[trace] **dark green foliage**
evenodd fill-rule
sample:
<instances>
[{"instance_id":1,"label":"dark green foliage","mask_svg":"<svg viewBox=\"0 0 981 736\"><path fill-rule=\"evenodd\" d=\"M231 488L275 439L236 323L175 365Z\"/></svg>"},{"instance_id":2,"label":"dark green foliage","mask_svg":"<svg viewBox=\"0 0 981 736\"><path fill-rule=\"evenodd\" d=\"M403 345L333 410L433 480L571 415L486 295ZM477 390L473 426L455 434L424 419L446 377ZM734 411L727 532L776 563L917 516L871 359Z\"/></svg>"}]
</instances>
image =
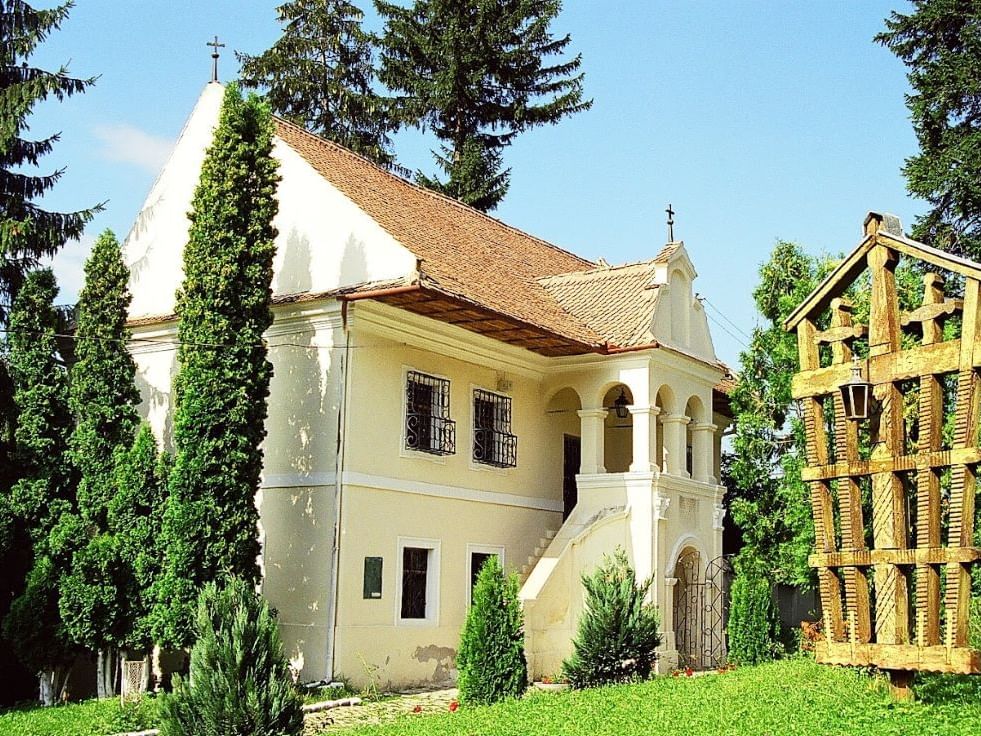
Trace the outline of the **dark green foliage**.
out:
<instances>
[{"instance_id":1,"label":"dark green foliage","mask_svg":"<svg viewBox=\"0 0 981 736\"><path fill-rule=\"evenodd\" d=\"M602 564L590 575L583 575L582 582L586 593L585 608L580 619L571 657L563 663L563 673L575 689L648 678L652 673L657 656L656 650L661 642L658 611L655 605L645 600L652 585L652 578L639 583L623 549L619 549L611 556L605 556Z\"/></svg>"},{"instance_id":2,"label":"dark green foliage","mask_svg":"<svg viewBox=\"0 0 981 736\"><path fill-rule=\"evenodd\" d=\"M67 239L78 239L85 225L101 207L70 213L49 212L41 208L37 201L55 185L64 173L64 168L48 174L30 174L30 167L38 166L42 158L51 152L60 135L55 134L39 140L31 140L21 137L28 129L27 120L38 103L52 97L60 101L85 90L95 80L72 78L65 66L51 72L29 65L28 60L52 31L57 30L67 17L72 4L68 2L46 10L37 10L22 0L8 0L0 6L0 201L4 202L0 216L0 325L6 322L7 314L3 305L15 294L28 271L37 267L40 259L54 254Z\"/></svg>"},{"instance_id":3,"label":"dark green foliage","mask_svg":"<svg viewBox=\"0 0 981 736\"><path fill-rule=\"evenodd\" d=\"M745 562L737 561L736 568L737 574L732 584L727 632L728 652L729 661L742 665L751 665L772 659L780 652L779 637L779 618L773 601L770 581L758 563L749 560Z\"/></svg>"},{"instance_id":4,"label":"dark green foliage","mask_svg":"<svg viewBox=\"0 0 981 736\"><path fill-rule=\"evenodd\" d=\"M136 407L140 398L135 382L136 367L127 347L129 332L125 326L130 299L128 287L129 272L123 260L119 243L113 233L107 230L97 240L85 265L85 280L77 306L75 362L71 369L70 406L77 423L70 439L71 459L79 470L78 505L82 517L100 531L104 530L107 506L115 491L113 479L115 453L131 445L138 422Z\"/></svg>"},{"instance_id":5,"label":"dark green foliage","mask_svg":"<svg viewBox=\"0 0 981 736\"><path fill-rule=\"evenodd\" d=\"M238 53L237 57L242 64L241 78L243 86L266 89L266 98L275 113L324 137L384 165L393 163L388 132L392 129L387 101L372 89L375 77L372 37L362 29L363 12L348 0L290 0L275 9L284 32L270 49L257 56Z\"/></svg>"},{"instance_id":6,"label":"dark green foliage","mask_svg":"<svg viewBox=\"0 0 981 736\"><path fill-rule=\"evenodd\" d=\"M173 694L165 697L161 705L160 736L285 736L302 733L303 727L302 697L293 682L280 638L277 623L264 600L256 594L250 581L233 578L223 588L209 582L200 596L196 620L196 642L191 652L189 684L176 675Z\"/></svg>"},{"instance_id":7,"label":"dark green foliage","mask_svg":"<svg viewBox=\"0 0 981 736\"><path fill-rule=\"evenodd\" d=\"M981 93L981 5L974 0L912 0L912 12L906 14L894 11L886 21L886 30L875 39L886 46L909 67L908 78L914 93L907 95L907 103L919 145L919 153L907 159L903 168L909 192L929 202L930 210L918 219L913 232L915 238L943 249L975 259L981 258Z\"/></svg>"},{"instance_id":8,"label":"dark green foliage","mask_svg":"<svg viewBox=\"0 0 981 736\"><path fill-rule=\"evenodd\" d=\"M273 124L268 107L255 96L244 99L236 86L228 87L214 140L206 156L191 206L189 239L184 252L184 281L177 297L179 370L174 383L175 404L174 419L175 462L169 478L169 499L163 521L164 570L157 592L155 639L166 645L180 647L192 643L192 618L197 595L204 583L231 572L249 581L258 580L258 514L254 500L262 465L261 443L265 435L266 402L272 370L262 338L272 321L270 306L277 172L271 153Z\"/></svg>"},{"instance_id":9,"label":"dark green foliage","mask_svg":"<svg viewBox=\"0 0 981 736\"><path fill-rule=\"evenodd\" d=\"M510 171L502 169L502 151L519 133L538 126L557 123L566 116L588 109L592 101L583 100L583 78L580 55L549 65L548 60L565 52L571 37L553 38L549 27L561 10L560 0L415 0L408 9L386 0L375 0L376 8L387 21L382 46L381 80L396 93L396 111L402 123L431 129L441 143L441 154L436 154L437 163L448 177L446 181L418 174L420 183L485 211L494 210L507 191Z\"/></svg>"},{"instance_id":10,"label":"dark green foliage","mask_svg":"<svg viewBox=\"0 0 981 736\"><path fill-rule=\"evenodd\" d=\"M521 697L527 686L527 666L524 651L523 616L518 595L518 583L515 575L505 576L497 556L490 556L481 568L472 595L472 603L467 616L457 657L459 697L462 702L476 704L489 704L508 698Z\"/></svg>"},{"instance_id":11,"label":"dark green foliage","mask_svg":"<svg viewBox=\"0 0 981 736\"><path fill-rule=\"evenodd\" d=\"M66 630L74 641L94 650L114 645L126 636L128 561L122 557L116 538L109 534L101 534L93 538L73 555L71 570L62 577L59 607Z\"/></svg>"},{"instance_id":12,"label":"dark green foliage","mask_svg":"<svg viewBox=\"0 0 981 736\"><path fill-rule=\"evenodd\" d=\"M115 482L117 491L108 507L108 528L114 536L121 557L127 567L126 592L126 626L124 634L116 643L132 653L149 651L153 643L151 623L154 591L159 579L165 552L162 545L161 532L167 496L167 478L170 466L170 456L158 453L156 441L148 424L142 424L132 447L116 455Z\"/></svg>"}]
</instances>

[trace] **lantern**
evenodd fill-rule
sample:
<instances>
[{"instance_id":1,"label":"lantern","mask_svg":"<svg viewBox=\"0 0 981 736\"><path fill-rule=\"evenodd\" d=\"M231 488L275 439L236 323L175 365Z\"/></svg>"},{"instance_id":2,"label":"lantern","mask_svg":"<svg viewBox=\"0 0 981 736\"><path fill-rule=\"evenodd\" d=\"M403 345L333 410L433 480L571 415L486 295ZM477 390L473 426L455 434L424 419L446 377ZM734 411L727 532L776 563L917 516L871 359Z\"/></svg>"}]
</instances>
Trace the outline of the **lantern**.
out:
<instances>
[{"instance_id":1,"label":"lantern","mask_svg":"<svg viewBox=\"0 0 981 736\"><path fill-rule=\"evenodd\" d=\"M628 406L630 403L626 396L623 388L621 388L619 396L613 403L613 409L617 418L622 419L626 419L629 413Z\"/></svg>"},{"instance_id":2,"label":"lantern","mask_svg":"<svg viewBox=\"0 0 981 736\"><path fill-rule=\"evenodd\" d=\"M868 419L873 401L872 390L872 384L863 379L861 366L856 357L852 365L850 378L840 386L845 419L856 421Z\"/></svg>"}]
</instances>

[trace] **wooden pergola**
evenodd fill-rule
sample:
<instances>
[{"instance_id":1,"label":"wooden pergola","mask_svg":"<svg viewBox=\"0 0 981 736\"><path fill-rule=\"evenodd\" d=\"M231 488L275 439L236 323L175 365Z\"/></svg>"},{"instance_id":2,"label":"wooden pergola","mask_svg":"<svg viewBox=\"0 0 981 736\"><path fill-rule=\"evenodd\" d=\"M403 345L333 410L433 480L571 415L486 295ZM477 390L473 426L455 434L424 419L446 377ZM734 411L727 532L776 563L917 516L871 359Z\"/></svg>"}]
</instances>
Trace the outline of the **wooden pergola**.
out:
<instances>
[{"instance_id":1,"label":"wooden pergola","mask_svg":"<svg viewBox=\"0 0 981 736\"><path fill-rule=\"evenodd\" d=\"M816 548L809 563L817 569L826 638L815 649L819 662L852 665L873 665L889 671L898 696L907 696L911 673L920 670L954 673L981 672L981 654L968 646L972 570L981 556L974 537L976 474L981 455L978 445L981 351L981 265L906 239L894 218L870 212L861 243L788 319L784 327L797 333L801 371L793 379L793 397L800 401L805 425L807 467L802 474L810 489ZM925 264L921 305L903 313L897 296L896 269L902 257ZM856 367L871 387L873 412L865 422L846 418L841 386L850 380ZM871 288L868 325L856 324L848 297L867 268ZM949 298L943 289L962 285L964 294Z\"/></svg>"}]
</instances>

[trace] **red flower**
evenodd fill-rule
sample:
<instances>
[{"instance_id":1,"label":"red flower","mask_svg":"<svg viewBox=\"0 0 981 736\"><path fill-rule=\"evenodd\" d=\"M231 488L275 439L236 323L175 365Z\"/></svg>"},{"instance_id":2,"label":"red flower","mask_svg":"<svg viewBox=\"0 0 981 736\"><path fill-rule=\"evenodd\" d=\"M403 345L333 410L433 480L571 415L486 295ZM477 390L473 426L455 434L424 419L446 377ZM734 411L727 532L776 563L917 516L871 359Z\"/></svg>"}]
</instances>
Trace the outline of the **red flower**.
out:
<instances>
[{"instance_id":1,"label":"red flower","mask_svg":"<svg viewBox=\"0 0 981 736\"><path fill-rule=\"evenodd\" d=\"M454 712L458 710L459 706L459 705L458 701L454 700L450 702L448 707L450 712Z\"/></svg>"},{"instance_id":2,"label":"red flower","mask_svg":"<svg viewBox=\"0 0 981 736\"><path fill-rule=\"evenodd\" d=\"M413 709L412 712L415 713L421 713L422 711L422 706L417 704Z\"/></svg>"},{"instance_id":3,"label":"red flower","mask_svg":"<svg viewBox=\"0 0 981 736\"><path fill-rule=\"evenodd\" d=\"M685 671L685 676L689 677L693 676L694 673L692 668L691 667L687 667Z\"/></svg>"}]
</instances>

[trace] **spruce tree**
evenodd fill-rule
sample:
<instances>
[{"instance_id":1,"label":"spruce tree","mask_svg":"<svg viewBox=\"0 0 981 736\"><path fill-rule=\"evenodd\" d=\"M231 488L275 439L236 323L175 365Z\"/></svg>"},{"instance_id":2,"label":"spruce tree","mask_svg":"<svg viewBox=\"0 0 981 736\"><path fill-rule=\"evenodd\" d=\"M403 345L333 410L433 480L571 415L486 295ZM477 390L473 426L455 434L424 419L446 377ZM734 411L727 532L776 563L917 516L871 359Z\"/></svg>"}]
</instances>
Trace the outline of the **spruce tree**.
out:
<instances>
[{"instance_id":1,"label":"spruce tree","mask_svg":"<svg viewBox=\"0 0 981 736\"><path fill-rule=\"evenodd\" d=\"M172 695L164 696L160 711L160 736L299 736L303 730L302 699L293 681L275 617L249 581L233 578L220 584L210 583L203 589L197 609L196 626L196 642L191 652L189 683L177 674Z\"/></svg>"},{"instance_id":2,"label":"spruce tree","mask_svg":"<svg viewBox=\"0 0 981 736\"><path fill-rule=\"evenodd\" d=\"M560 0L416 0L408 9L386 0L375 0L376 8L387 21L382 41L380 80L396 93L397 114L402 123L432 129L441 144L441 153L434 155L447 180L418 174L418 182L484 211L495 209L507 191L510 171L504 170L501 152L519 133L538 126L557 123L566 116L588 109L592 101L583 99L583 78L580 55L549 65L549 59L563 53L570 44L570 35L554 38L549 27L562 8Z\"/></svg>"},{"instance_id":3,"label":"spruce tree","mask_svg":"<svg viewBox=\"0 0 981 736\"><path fill-rule=\"evenodd\" d=\"M457 658L459 691L461 702L477 704L489 704L508 698L520 698L527 686L527 667L524 650L523 616L518 595L518 584L515 575L505 576L497 557L491 555L481 568L472 595L472 603L467 615Z\"/></svg>"},{"instance_id":4,"label":"spruce tree","mask_svg":"<svg viewBox=\"0 0 981 736\"><path fill-rule=\"evenodd\" d=\"M58 317L52 305L57 292L54 276L48 268L29 273L16 297L11 314L9 360L19 418L15 435L16 457L21 475L10 491L6 501L13 513L16 556L8 554L4 562L7 574L15 580L30 568L4 621L3 630L22 662L40 674L42 701L52 704L62 692L67 669L75 653L58 610L58 587L77 534L68 530L74 517L75 479L68 456L68 439L71 429L66 372L57 355L56 332Z\"/></svg>"},{"instance_id":5,"label":"spruce tree","mask_svg":"<svg viewBox=\"0 0 981 736\"><path fill-rule=\"evenodd\" d=\"M255 500L262 464L261 443L265 435L266 402L272 370L262 338L272 321L270 302L275 230L277 165L271 155L273 128L269 107L254 95L245 100L236 86L228 87L214 138L202 166L200 182L193 196L189 239L184 251L184 280L177 297L179 369L174 382L174 426L175 462L169 478L169 498L163 524L164 571L158 592L156 612L158 640L172 646L187 646L193 641L192 623L195 601L203 585L223 574L234 574L254 583L258 578L258 515Z\"/></svg>"},{"instance_id":6,"label":"spruce tree","mask_svg":"<svg viewBox=\"0 0 981 736\"><path fill-rule=\"evenodd\" d=\"M68 239L78 239L85 225L102 206L69 213L53 212L43 209L38 202L62 177L64 168L45 174L32 174L31 168L39 165L43 157L50 153L59 138L58 133L35 141L22 137L28 129L27 119L37 104L51 97L60 100L82 92L94 82L94 78L82 79L71 77L65 65L53 72L30 65L28 61L43 41L66 20L72 3L67 2L50 9L37 10L23 0L7 0L0 5L0 201L4 202L0 216L0 327L7 321L6 306L16 292L28 271L37 267L41 258L52 256Z\"/></svg>"},{"instance_id":7,"label":"spruce tree","mask_svg":"<svg viewBox=\"0 0 981 736\"><path fill-rule=\"evenodd\" d=\"M373 89L375 78L372 37L362 29L363 12L348 0L291 0L275 9L284 32L271 48L257 56L240 53L236 54L242 65L241 80L244 86L265 89L267 100L275 113L313 132L386 166L393 163L389 135L392 126L386 100Z\"/></svg>"},{"instance_id":8,"label":"spruce tree","mask_svg":"<svg viewBox=\"0 0 981 736\"><path fill-rule=\"evenodd\" d=\"M918 219L912 232L915 238L951 252L978 260L981 255L981 128L981 5L974 0L912 0L912 12L906 14L894 11L886 21L886 30L876 36L876 40L887 47L907 65L912 94L907 95L907 102L920 151L906 160L903 170L909 193L929 202L930 210Z\"/></svg>"}]
</instances>

